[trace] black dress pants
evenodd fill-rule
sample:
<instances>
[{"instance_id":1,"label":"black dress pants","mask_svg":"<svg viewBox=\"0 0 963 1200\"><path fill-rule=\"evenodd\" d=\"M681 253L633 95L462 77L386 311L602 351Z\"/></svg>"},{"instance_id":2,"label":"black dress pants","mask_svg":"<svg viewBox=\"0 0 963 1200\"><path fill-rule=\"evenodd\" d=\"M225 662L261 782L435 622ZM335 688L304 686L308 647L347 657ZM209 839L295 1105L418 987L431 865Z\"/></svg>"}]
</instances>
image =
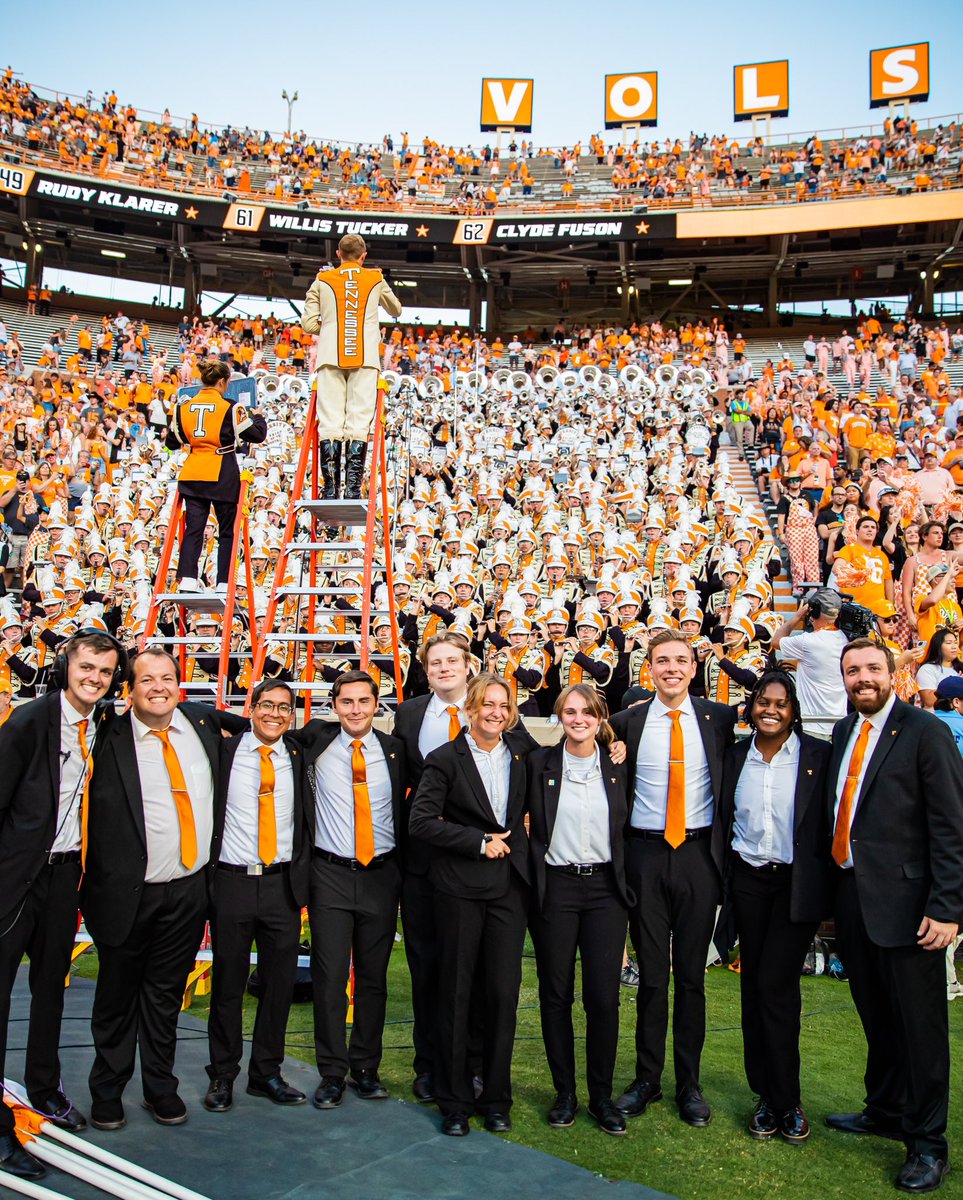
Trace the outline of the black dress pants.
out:
<instances>
[{"instance_id":1,"label":"black dress pants","mask_svg":"<svg viewBox=\"0 0 963 1200\"><path fill-rule=\"evenodd\" d=\"M211 1061L207 1069L210 1078L237 1079L243 1052L242 1020L243 998L250 972L250 955L253 944L257 944L259 992L248 1071L250 1080L260 1083L279 1074L284 1055L285 1035L292 998L300 943L300 911L291 899L286 866L283 871L257 877L217 868L214 873L211 921L213 956L211 1000L208 1028Z\"/></svg>"},{"instance_id":2,"label":"black dress pants","mask_svg":"<svg viewBox=\"0 0 963 1200\"><path fill-rule=\"evenodd\" d=\"M168 883L145 884L130 933L120 946L97 944L99 968L91 1021L95 1058L88 1081L94 1102L119 1100L135 1069L135 1052L139 1049L144 1098L151 1103L177 1093L178 1081L173 1072L176 1050L177 1026L185 986L203 935L207 908L207 890L204 870Z\"/></svg>"},{"instance_id":3,"label":"black dress pants","mask_svg":"<svg viewBox=\"0 0 963 1200\"><path fill-rule=\"evenodd\" d=\"M909 1153L947 1158L946 1129L948 1114L950 1064L944 952L924 950L915 944L891 948L878 946L870 940L861 912L854 870L841 870L835 906L839 954L847 970L852 995L867 1041L865 1113L882 1126L901 1131Z\"/></svg>"},{"instance_id":4,"label":"black dress pants","mask_svg":"<svg viewBox=\"0 0 963 1200\"><path fill-rule=\"evenodd\" d=\"M573 1094L577 1092L573 1022L576 955L581 957L582 1002L586 1015L586 1072L590 1102L610 1098L618 1048L621 969L627 929L627 911L616 890L611 868L599 874L577 876L546 866L546 895L541 911L533 911L530 922L538 972L541 1027L555 1092Z\"/></svg>"},{"instance_id":5,"label":"black dress pants","mask_svg":"<svg viewBox=\"0 0 963 1200\"><path fill-rule=\"evenodd\" d=\"M316 1059L320 1075L343 1078L350 1072L379 1068L382 1055L387 992L387 971L396 932L401 879L396 857L355 870L314 855L311 867L309 910L312 940L312 971ZM346 1039L347 987L352 961L354 970L354 1015L350 1041Z\"/></svg>"},{"instance_id":6,"label":"black dress pants","mask_svg":"<svg viewBox=\"0 0 963 1200\"><path fill-rule=\"evenodd\" d=\"M434 1035L437 1019L438 975L438 960L434 889L427 875L406 873L401 889L401 913L405 951L411 980L413 1017L414 1073L418 1075L434 1072Z\"/></svg>"},{"instance_id":7,"label":"black dress pants","mask_svg":"<svg viewBox=\"0 0 963 1200\"><path fill-rule=\"evenodd\" d=\"M182 495L185 513L185 523L183 539L178 558L177 578L196 578L199 560L204 540L204 533L209 514L213 506L218 526L217 583L227 583L230 571L233 545L233 535L239 497L228 499L203 498L190 495Z\"/></svg>"},{"instance_id":8,"label":"black dress pants","mask_svg":"<svg viewBox=\"0 0 963 1200\"><path fill-rule=\"evenodd\" d=\"M636 895L636 905L629 913L629 926L637 957L640 980L637 999L636 1054L636 1079L659 1085L665 1062L665 1049L668 1026L668 995L670 964L674 980L673 1035L676 1094L689 1087L698 1086L701 1054L705 1038L705 972L720 893L719 873L711 857L709 836L684 842L674 850L662 837L651 839L629 836L626 845L626 875L628 887Z\"/></svg>"},{"instance_id":9,"label":"black dress pants","mask_svg":"<svg viewBox=\"0 0 963 1200\"><path fill-rule=\"evenodd\" d=\"M65 981L69 971L77 924L80 864L78 860L43 867L17 908L0 916L0 1077L4 1068L12 992L18 969L25 954L29 959L29 982L31 997L24 1082L29 1098L36 1105L60 1091L60 1063L58 1051L64 1002ZM0 1099L0 1135L12 1133L14 1128L13 1113Z\"/></svg>"},{"instance_id":10,"label":"black dress pants","mask_svg":"<svg viewBox=\"0 0 963 1200\"><path fill-rule=\"evenodd\" d=\"M436 893L436 906L439 952L439 986L435 1073L435 1095L442 1114L507 1112L512 1104L511 1069L528 907L528 887L513 870L507 892L496 900L469 899ZM477 971L484 971L482 1074L485 1087L476 1105L472 1083L471 1032L478 1022L472 1015L476 994Z\"/></svg>"},{"instance_id":11,"label":"black dress pants","mask_svg":"<svg viewBox=\"0 0 963 1200\"><path fill-rule=\"evenodd\" d=\"M741 1004L745 1070L750 1088L780 1113L800 1105L800 1054L799 1050L801 1003L800 977L805 957L818 923L797 923L790 920L791 866L784 870L754 869L736 854L733 866L732 894L739 934Z\"/></svg>"}]
</instances>

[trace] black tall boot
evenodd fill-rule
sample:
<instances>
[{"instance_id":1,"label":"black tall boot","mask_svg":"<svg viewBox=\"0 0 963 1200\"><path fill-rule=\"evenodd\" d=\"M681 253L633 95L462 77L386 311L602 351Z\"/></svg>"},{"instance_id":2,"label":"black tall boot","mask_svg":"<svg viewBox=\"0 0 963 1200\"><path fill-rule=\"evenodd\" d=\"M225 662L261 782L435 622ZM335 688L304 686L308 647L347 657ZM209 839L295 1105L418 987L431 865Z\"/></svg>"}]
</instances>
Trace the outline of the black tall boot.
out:
<instances>
[{"instance_id":1,"label":"black tall boot","mask_svg":"<svg viewBox=\"0 0 963 1200\"><path fill-rule=\"evenodd\" d=\"M329 440L319 442L319 459L323 488L322 499L337 499L339 491L341 458L341 441L335 442Z\"/></svg>"},{"instance_id":2,"label":"black tall boot","mask_svg":"<svg viewBox=\"0 0 963 1200\"><path fill-rule=\"evenodd\" d=\"M360 499L366 456L367 442L362 440L351 440L346 445L345 486L344 499Z\"/></svg>"}]
</instances>

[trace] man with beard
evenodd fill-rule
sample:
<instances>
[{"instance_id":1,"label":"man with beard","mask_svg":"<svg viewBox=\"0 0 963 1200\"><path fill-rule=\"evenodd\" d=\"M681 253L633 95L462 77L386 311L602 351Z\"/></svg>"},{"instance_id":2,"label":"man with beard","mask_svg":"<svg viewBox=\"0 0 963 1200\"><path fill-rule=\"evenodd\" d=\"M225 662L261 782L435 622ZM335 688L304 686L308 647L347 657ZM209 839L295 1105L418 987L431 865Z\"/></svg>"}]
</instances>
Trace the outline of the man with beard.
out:
<instances>
[{"instance_id":1,"label":"man with beard","mask_svg":"<svg viewBox=\"0 0 963 1200\"><path fill-rule=\"evenodd\" d=\"M853 999L867 1036L866 1103L862 1112L827 1116L829 1127L853 1134L873 1134L905 1141L908 1156L895 1182L898 1189L919 1194L938 1188L949 1166L946 1132L949 1094L949 1053L944 952L956 937L963 912L963 761L947 728L935 718L899 700L893 690L894 660L890 651L870 638L851 641L842 651L841 670L848 697L856 711L835 725L830 773L830 815L833 830L832 855L837 867L836 917L840 956L847 967Z\"/></svg>"}]
</instances>

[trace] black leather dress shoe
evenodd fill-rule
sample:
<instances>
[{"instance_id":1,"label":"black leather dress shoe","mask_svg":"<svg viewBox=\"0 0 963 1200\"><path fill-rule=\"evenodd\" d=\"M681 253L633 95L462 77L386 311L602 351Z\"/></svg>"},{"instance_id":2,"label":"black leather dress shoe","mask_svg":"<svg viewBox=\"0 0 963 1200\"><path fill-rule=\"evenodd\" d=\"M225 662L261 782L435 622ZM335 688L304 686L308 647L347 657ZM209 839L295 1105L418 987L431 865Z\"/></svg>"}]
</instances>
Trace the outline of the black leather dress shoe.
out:
<instances>
[{"instance_id":1,"label":"black leather dress shoe","mask_svg":"<svg viewBox=\"0 0 963 1200\"><path fill-rule=\"evenodd\" d=\"M287 1083L281 1076L277 1075L265 1080L249 1079L246 1090L249 1095L267 1098L277 1105L286 1106L294 1106L303 1104L306 1100L305 1094Z\"/></svg>"},{"instance_id":2,"label":"black leather dress shoe","mask_svg":"<svg viewBox=\"0 0 963 1200\"><path fill-rule=\"evenodd\" d=\"M76 1109L68 1098L62 1093L58 1092L39 1103L31 1099L31 1106L41 1113L54 1126L72 1133L78 1133L87 1128L87 1121L83 1114Z\"/></svg>"},{"instance_id":3,"label":"black leather dress shoe","mask_svg":"<svg viewBox=\"0 0 963 1200\"><path fill-rule=\"evenodd\" d=\"M233 1106L233 1081L223 1078L213 1078L211 1082L203 1101L204 1107L211 1112L228 1112Z\"/></svg>"},{"instance_id":4,"label":"black leather dress shoe","mask_svg":"<svg viewBox=\"0 0 963 1200\"><path fill-rule=\"evenodd\" d=\"M487 1131L494 1133L505 1133L510 1131L512 1127L510 1116L506 1113L496 1112L490 1112L484 1116L484 1126Z\"/></svg>"},{"instance_id":5,"label":"black leather dress shoe","mask_svg":"<svg viewBox=\"0 0 963 1200\"><path fill-rule=\"evenodd\" d=\"M802 1106L797 1106L792 1109L781 1113L779 1119L779 1133L785 1141L795 1144L805 1142L810 1136L811 1128Z\"/></svg>"},{"instance_id":6,"label":"black leather dress shoe","mask_svg":"<svg viewBox=\"0 0 963 1200\"><path fill-rule=\"evenodd\" d=\"M26 1180L38 1180L47 1174L44 1165L24 1148L14 1134L0 1135L0 1170L10 1175Z\"/></svg>"},{"instance_id":7,"label":"black leather dress shoe","mask_svg":"<svg viewBox=\"0 0 963 1200\"><path fill-rule=\"evenodd\" d=\"M445 1115L442 1124L442 1131L444 1135L455 1137L467 1136L470 1131L469 1119L467 1115L459 1113Z\"/></svg>"},{"instance_id":8,"label":"black leather dress shoe","mask_svg":"<svg viewBox=\"0 0 963 1200\"><path fill-rule=\"evenodd\" d=\"M90 1122L94 1128L104 1131L114 1131L123 1128L127 1123L122 1101L118 1100L96 1101L92 1102Z\"/></svg>"},{"instance_id":9,"label":"black leather dress shoe","mask_svg":"<svg viewBox=\"0 0 963 1200\"><path fill-rule=\"evenodd\" d=\"M748 1130L751 1136L758 1140L766 1140L779 1133L779 1122L775 1112L765 1098L760 1098L755 1107L748 1123Z\"/></svg>"},{"instance_id":10,"label":"black leather dress shoe","mask_svg":"<svg viewBox=\"0 0 963 1200\"><path fill-rule=\"evenodd\" d=\"M416 1100L420 1103L430 1103L434 1101L434 1089L433 1078L430 1073L425 1072L416 1076L413 1082L412 1088L412 1092Z\"/></svg>"},{"instance_id":11,"label":"black leather dress shoe","mask_svg":"<svg viewBox=\"0 0 963 1200\"><path fill-rule=\"evenodd\" d=\"M618 1136L626 1133L626 1118L608 1097L589 1103L588 1112L597 1122L601 1130L607 1134Z\"/></svg>"},{"instance_id":12,"label":"black leather dress shoe","mask_svg":"<svg viewBox=\"0 0 963 1200\"><path fill-rule=\"evenodd\" d=\"M173 1126L185 1123L188 1119L188 1114L185 1104L177 1094L173 1094L160 1097L153 1101L149 1101L145 1098L142 1106L149 1112L156 1123L167 1126Z\"/></svg>"},{"instance_id":13,"label":"black leather dress shoe","mask_svg":"<svg viewBox=\"0 0 963 1200\"><path fill-rule=\"evenodd\" d=\"M370 1100L388 1099L388 1092L380 1080L377 1070L373 1068L369 1068L353 1072L348 1084L357 1092L359 1098Z\"/></svg>"},{"instance_id":14,"label":"black leather dress shoe","mask_svg":"<svg viewBox=\"0 0 963 1200\"><path fill-rule=\"evenodd\" d=\"M322 1076L318 1087L315 1092L312 1103L317 1109L332 1109L340 1106L342 1102L345 1083L344 1078L333 1076Z\"/></svg>"},{"instance_id":15,"label":"black leather dress shoe","mask_svg":"<svg viewBox=\"0 0 963 1200\"><path fill-rule=\"evenodd\" d=\"M928 1155L910 1154L896 1179L896 1187L900 1190L916 1194L934 1191L940 1186L944 1177L950 1170L950 1162Z\"/></svg>"},{"instance_id":16,"label":"black leather dress shoe","mask_svg":"<svg viewBox=\"0 0 963 1200\"><path fill-rule=\"evenodd\" d=\"M643 1081L636 1079L624 1093L615 1100L615 1106L625 1117L630 1118L642 1115L650 1104L662 1099L663 1094L658 1084Z\"/></svg>"},{"instance_id":17,"label":"black leather dress shoe","mask_svg":"<svg viewBox=\"0 0 963 1200\"><path fill-rule=\"evenodd\" d=\"M677 1102L681 1119L692 1127L700 1128L708 1126L711 1121L711 1110L704 1097L700 1087L690 1087L682 1090L677 1097Z\"/></svg>"},{"instance_id":18,"label":"black leather dress shoe","mask_svg":"<svg viewBox=\"0 0 963 1200\"><path fill-rule=\"evenodd\" d=\"M576 1096L571 1093L558 1093L554 1103L548 1114L548 1124L555 1128L568 1128L574 1124L576 1115L579 1110L579 1106Z\"/></svg>"},{"instance_id":19,"label":"black leather dress shoe","mask_svg":"<svg viewBox=\"0 0 963 1200\"><path fill-rule=\"evenodd\" d=\"M903 1141L902 1132L898 1130L879 1125L873 1118L864 1113L850 1113L846 1114L830 1114L825 1118L825 1122L828 1127L840 1131L860 1135L872 1135L884 1137L889 1139Z\"/></svg>"}]
</instances>

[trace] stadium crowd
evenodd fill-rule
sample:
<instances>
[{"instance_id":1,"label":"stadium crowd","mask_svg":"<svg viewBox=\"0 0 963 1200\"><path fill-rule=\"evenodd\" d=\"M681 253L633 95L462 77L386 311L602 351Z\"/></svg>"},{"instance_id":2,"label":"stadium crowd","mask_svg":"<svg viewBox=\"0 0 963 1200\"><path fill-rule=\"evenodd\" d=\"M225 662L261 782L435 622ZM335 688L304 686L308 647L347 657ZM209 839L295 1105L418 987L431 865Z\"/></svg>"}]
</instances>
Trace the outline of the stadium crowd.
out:
<instances>
[{"instance_id":1,"label":"stadium crowd","mask_svg":"<svg viewBox=\"0 0 963 1200\"><path fill-rule=\"evenodd\" d=\"M283 203L323 196L325 202L348 208L429 204L464 213L490 212L501 206L531 206L549 199L572 202L581 193L580 176L607 181L607 193L592 192L594 203L699 203L733 201L752 192L755 199L801 200L893 191L897 184L920 192L960 183L960 131L954 123L922 131L914 120L886 118L879 133L827 140L815 133L799 145L766 147L760 137L743 143L726 136L691 133L687 138L608 143L598 134L561 148L537 147L528 139L511 138L505 148L444 145L426 136L419 142L386 134L378 145L355 145L310 137L303 130L286 134L228 126L217 130L194 115L180 124L169 113L144 115L111 92L100 98L43 97L8 67L0 82L0 140L69 171L118 174L139 185L259 195Z\"/></svg>"}]
</instances>

